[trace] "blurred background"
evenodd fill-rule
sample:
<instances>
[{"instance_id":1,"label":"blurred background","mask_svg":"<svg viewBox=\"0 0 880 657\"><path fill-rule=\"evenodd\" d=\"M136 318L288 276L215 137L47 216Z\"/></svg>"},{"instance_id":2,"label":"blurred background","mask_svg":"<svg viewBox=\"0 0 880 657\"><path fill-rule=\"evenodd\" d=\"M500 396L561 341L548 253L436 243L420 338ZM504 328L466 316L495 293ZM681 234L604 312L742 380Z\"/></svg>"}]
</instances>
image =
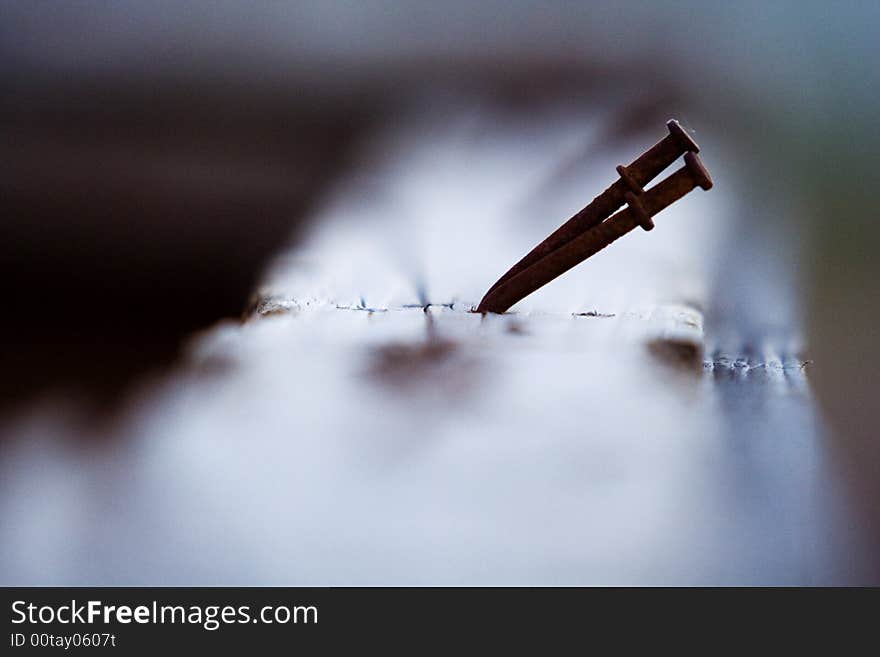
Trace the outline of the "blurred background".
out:
<instances>
[{"instance_id":1,"label":"blurred background","mask_svg":"<svg viewBox=\"0 0 880 657\"><path fill-rule=\"evenodd\" d=\"M309 217L370 135L394 122L399 107L424 93L478 94L499 108L526 113L549 102L615 98L621 109L611 141L676 116L714 146L713 156L730 173L738 217L712 255L713 271L706 329L731 326L755 343L777 335L803 342L821 424L828 427L828 459L860 503L857 523L880 541L880 364L876 344L879 230L870 190L880 187L876 166L880 135L874 120L880 113L880 5L875 2L458 2L132 2L57 2L1 0L0 7L0 134L2 138L0 289L5 310L0 328L0 424L9 424L39 403L75 404L88 418L76 433L86 439L98 433L92 427L114 422L119 407L138 385L173 370L185 341L195 332L246 312L256 285L274 254L310 230ZM868 559L860 580L878 582L879 564ZM782 422L773 426L780 441L799 424Z\"/></svg>"}]
</instances>

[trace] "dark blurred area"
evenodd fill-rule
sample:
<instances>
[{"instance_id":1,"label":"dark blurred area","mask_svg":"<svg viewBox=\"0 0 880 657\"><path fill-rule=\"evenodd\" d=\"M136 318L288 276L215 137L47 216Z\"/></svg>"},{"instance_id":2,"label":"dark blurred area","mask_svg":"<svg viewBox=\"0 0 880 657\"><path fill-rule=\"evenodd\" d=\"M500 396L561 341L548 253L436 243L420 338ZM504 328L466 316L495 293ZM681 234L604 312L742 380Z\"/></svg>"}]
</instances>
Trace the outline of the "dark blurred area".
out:
<instances>
[{"instance_id":1,"label":"dark blurred area","mask_svg":"<svg viewBox=\"0 0 880 657\"><path fill-rule=\"evenodd\" d=\"M84 393L97 401L111 401L133 374L171 362L184 336L221 318L239 315L265 261L294 231L332 172L339 168L368 118L368 107L303 101L292 91L168 79L68 78L6 74L1 107L5 164L3 177L4 233L0 290L8 310L2 331L4 373L2 397L6 403L58 385Z\"/></svg>"}]
</instances>

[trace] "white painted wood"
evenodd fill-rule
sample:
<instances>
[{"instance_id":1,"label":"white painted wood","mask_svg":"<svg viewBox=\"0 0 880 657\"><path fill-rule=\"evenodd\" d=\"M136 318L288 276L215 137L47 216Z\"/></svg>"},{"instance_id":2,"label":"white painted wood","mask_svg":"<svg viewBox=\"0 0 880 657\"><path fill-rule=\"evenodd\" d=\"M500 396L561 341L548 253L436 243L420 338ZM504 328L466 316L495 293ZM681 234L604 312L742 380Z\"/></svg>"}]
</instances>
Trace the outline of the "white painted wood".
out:
<instances>
[{"instance_id":1,"label":"white painted wood","mask_svg":"<svg viewBox=\"0 0 880 657\"><path fill-rule=\"evenodd\" d=\"M178 376L145 389L113 432L129 437L112 449L69 452L70 417L41 407L6 429L0 496L4 519L19 530L0 537L0 578L5 583L489 584L780 583L835 581L834 515L827 484L800 364L787 353L742 360L712 353L703 368L703 304L726 192L695 193L658 216L653 233L635 232L501 316L481 317L468 311L500 273L614 179L614 164L626 163L663 134L663 127L598 154L573 176L553 177L560 164L597 140L613 109L568 107L526 117L509 116L471 105L434 103L432 112L417 108L369 145L355 170L326 201L306 242L284 253L268 273L256 311L246 323L217 326L198 339ZM668 345L698 365L696 369L670 364ZM790 435L778 435L777 411L799 428Z\"/></svg>"}]
</instances>

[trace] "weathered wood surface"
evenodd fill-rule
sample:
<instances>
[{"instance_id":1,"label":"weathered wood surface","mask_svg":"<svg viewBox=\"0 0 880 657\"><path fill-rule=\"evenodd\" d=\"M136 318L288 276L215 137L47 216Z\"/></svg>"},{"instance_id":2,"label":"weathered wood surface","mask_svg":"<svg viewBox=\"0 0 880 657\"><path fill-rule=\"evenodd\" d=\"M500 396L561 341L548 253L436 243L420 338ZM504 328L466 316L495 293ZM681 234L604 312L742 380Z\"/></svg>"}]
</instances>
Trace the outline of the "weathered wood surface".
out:
<instances>
[{"instance_id":1,"label":"weathered wood surface","mask_svg":"<svg viewBox=\"0 0 880 657\"><path fill-rule=\"evenodd\" d=\"M0 496L4 521L19 529L0 538L2 583L370 584L811 583L849 581L858 549L825 462L802 360L788 338L748 344L731 325L705 337L701 310L710 303L709 274L730 207L723 183L710 194L696 193L657 217L653 233L636 232L500 316L480 316L469 311L499 274L615 178L614 168L663 134L663 125L599 150L608 111L567 106L527 117L500 113L474 105L415 110L365 148L359 164L325 201L310 238L274 263L245 323L218 326L195 341L178 375L144 390L114 432L128 440L74 452L65 447L71 417L38 408L6 429ZM704 143L707 166L723 181L723 165Z\"/></svg>"}]
</instances>

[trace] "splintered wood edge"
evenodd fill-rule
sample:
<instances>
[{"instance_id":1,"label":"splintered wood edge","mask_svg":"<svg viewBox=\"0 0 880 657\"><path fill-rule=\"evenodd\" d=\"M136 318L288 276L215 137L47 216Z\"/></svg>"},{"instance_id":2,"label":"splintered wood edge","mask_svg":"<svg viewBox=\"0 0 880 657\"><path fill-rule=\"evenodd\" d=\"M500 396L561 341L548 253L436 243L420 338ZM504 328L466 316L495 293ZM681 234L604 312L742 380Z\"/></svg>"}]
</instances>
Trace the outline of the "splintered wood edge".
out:
<instances>
[{"instance_id":1,"label":"splintered wood edge","mask_svg":"<svg viewBox=\"0 0 880 657\"><path fill-rule=\"evenodd\" d=\"M665 363L689 369L702 369L705 352L704 318L702 313L691 305L658 305L652 315L656 321L646 337L646 345L650 353Z\"/></svg>"}]
</instances>

